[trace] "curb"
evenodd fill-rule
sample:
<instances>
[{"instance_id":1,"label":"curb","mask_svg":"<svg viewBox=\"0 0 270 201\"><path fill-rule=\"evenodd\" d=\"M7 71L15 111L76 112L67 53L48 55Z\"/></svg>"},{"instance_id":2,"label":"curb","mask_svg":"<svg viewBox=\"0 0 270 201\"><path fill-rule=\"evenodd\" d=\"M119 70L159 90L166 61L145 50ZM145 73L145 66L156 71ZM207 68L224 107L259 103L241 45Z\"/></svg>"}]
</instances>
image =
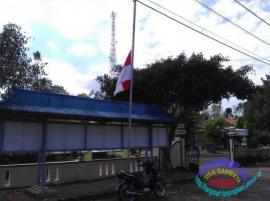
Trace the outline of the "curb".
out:
<instances>
[{"instance_id":1,"label":"curb","mask_svg":"<svg viewBox=\"0 0 270 201\"><path fill-rule=\"evenodd\" d=\"M106 198L112 196L116 194L116 191L109 191L105 192L96 194L86 194L78 196L77 196L58 198L59 201L78 201L86 199L99 199Z\"/></svg>"}]
</instances>

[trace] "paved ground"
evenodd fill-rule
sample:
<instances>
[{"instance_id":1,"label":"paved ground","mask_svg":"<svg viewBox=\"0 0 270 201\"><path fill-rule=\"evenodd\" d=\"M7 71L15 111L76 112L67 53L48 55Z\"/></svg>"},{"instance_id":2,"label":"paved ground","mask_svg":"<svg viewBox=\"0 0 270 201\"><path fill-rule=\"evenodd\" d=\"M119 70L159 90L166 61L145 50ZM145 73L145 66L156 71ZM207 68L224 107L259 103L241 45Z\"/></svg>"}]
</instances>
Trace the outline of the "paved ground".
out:
<instances>
[{"instance_id":1,"label":"paved ground","mask_svg":"<svg viewBox=\"0 0 270 201\"><path fill-rule=\"evenodd\" d=\"M117 201L116 193L113 193L115 185L115 178L92 182L83 182L65 185L60 185L49 187L58 193L60 200L64 200L97 201ZM167 183L174 183L168 187L168 195L160 201L209 201L216 200L221 201L227 200L223 198L209 197L206 193L201 191L195 184L193 179L194 175L189 172L181 171L175 171L168 174L163 174L163 177L166 178ZM239 201L243 200L248 201L270 201L270 160L264 162L256 163L256 166L247 168L251 175L255 175L260 167L262 170L262 177L254 184L245 191L235 197L227 199L233 201ZM36 201L38 200L30 196L22 190L0 191L0 201ZM206 161L215 156L202 156L200 162ZM158 201L154 197L149 197L146 199L137 199L143 201L149 200ZM174 182L176 181L181 181L180 183ZM219 156L223 156L222 152Z\"/></svg>"},{"instance_id":2,"label":"paved ground","mask_svg":"<svg viewBox=\"0 0 270 201\"><path fill-rule=\"evenodd\" d=\"M219 151L219 152L214 154L210 153L205 154L201 155L200 154L199 162L200 164L204 164L208 161L214 158L219 157L224 157L229 158L229 152L225 151Z\"/></svg>"},{"instance_id":3,"label":"paved ground","mask_svg":"<svg viewBox=\"0 0 270 201\"><path fill-rule=\"evenodd\" d=\"M36 201L36 199L29 195L24 192L24 190L12 190L8 191L0 191L0 201Z\"/></svg>"},{"instance_id":4,"label":"paved ground","mask_svg":"<svg viewBox=\"0 0 270 201\"><path fill-rule=\"evenodd\" d=\"M209 197L206 193L197 188L194 181L183 182L182 184L174 185L168 188L168 193L166 197L161 200L164 201L219 201L229 200L234 201L270 201L270 167L264 167L260 169L262 169L263 175L258 181L245 191L237 195L236 197L226 198ZM102 199L97 200L99 201L117 201L117 196L113 196L108 198ZM255 168L248 168L248 170L253 176L258 169L257 167ZM153 197L149 197L146 199L137 199L143 201L148 200L159 201ZM90 201L90 199L86 199L83 201Z\"/></svg>"},{"instance_id":5,"label":"paved ground","mask_svg":"<svg viewBox=\"0 0 270 201\"><path fill-rule=\"evenodd\" d=\"M256 166L252 167L246 167L250 175L254 176L259 169L263 170L262 171L262 176L259 180L246 190L235 197L225 198L211 197L206 193L199 189L196 185L194 181L183 182L179 184L168 187L168 192L166 197L161 200L164 201L221 201L229 200L234 201L270 201L270 160L264 162L256 163ZM200 157L200 163L202 164L214 157L226 157L228 153L220 153L218 154L210 154L204 155ZM100 199L97 201L117 201L117 196L112 196L104 199ZM145 200L150 201L148 200L159 201L153 197L149 197L146 199L139 198L138 200L145 201ZM83 201L90 201L88 198Z\"/></svg>"},{"instance_id":6,"label":"paved ground","mask_svg":"<svg viewBox=\"0 0 270 201\"><path fill-rule=\"evenodd\" d=\"M83 200L90 200L87 198L91 197L90 201L91 200L96 199L103 197L112 197L115 195L115 191L116 179L114 178L110 178L106 179L89 182L80 182L71 184L57 185L48 187L56 192L60 201ZM25 189L18 189L20 190L0 191L0 201L35 201L40 200L31 196L27 193L25 193ZM168 173L163 172L162 175L165 180L165 182L169 184L183 181L192 180L196 174L187 171L175 170L175 171Z\"/></svg>"}]
</instances>

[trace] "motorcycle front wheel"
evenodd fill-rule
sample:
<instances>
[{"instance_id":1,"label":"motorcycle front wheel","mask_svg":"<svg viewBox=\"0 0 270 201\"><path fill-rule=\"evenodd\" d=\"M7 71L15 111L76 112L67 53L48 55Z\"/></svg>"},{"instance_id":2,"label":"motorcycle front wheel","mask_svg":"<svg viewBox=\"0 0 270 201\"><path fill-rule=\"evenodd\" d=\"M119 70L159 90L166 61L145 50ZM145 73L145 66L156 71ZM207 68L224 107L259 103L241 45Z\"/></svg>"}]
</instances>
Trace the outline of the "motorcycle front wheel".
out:
<instances>
[{"instance_id":1,"label":"motorcycle front wheel","mask_svg":"<svg viewBox=\"0 0 270 201\"><path fill-rule=\"evenodd\" d=\"M157 182L155 185L153 190L156 197L158 198L162 198L166 195L166 191L165 184L162 182Z\"/></svg>"},{"instance_id":2,"label":"motorcycle front wheel","mask_svg":"<svg viewBox=\"0 0 270 201\"><path fill-rule=\"evenodd\" d=\"M131 196L127 194L127 190L129 189L126 185L122 185L118 190L118 200L121 201L134 201L134 196Z\"/></svg>"}]
</instances>

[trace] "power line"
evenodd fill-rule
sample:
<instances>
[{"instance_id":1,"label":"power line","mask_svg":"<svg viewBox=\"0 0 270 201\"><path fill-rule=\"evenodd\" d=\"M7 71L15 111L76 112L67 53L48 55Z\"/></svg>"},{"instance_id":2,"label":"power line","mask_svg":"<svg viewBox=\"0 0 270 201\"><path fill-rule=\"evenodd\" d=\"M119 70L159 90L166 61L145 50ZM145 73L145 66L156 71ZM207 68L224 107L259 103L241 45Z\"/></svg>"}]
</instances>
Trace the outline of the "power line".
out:
<instances>
[{"instance_id":1,"label":"power line","mask_svg":"<svg viewBox=\"0 0 270 201\"><path fill-rule=\"evenodd\" d=\"M206 31L211 34L229 43L247 52L248 52L248 53L260 58L261 59L266 60L268 60L264 58L244 48L240 46L233 42L232 42L225 38L205 28L192 22L192 21L187 19L172 11L157 3L152 1L153 0L145 0L147 1L170 13L178 17L183 20L184 20L197 27L205 31ZM268 62L270 62L269 60Z\"/></svg>"},{"instance_id":2,"label":"power line","mask_svg":"<svg viewBox=\"0 0 270 201\"><path fill-rule=\"evenodd\" d=\"M144 3L139 0L136 0L137 2L146 7L147 7L152 10L172 20L192 30L206 37L219 43L236 51L247 56L256 60L260 62L270 66L270 63L267 62L253 56L249 54L237 49L237 48L231 46L217 39L213 38L213 37L203 33L201 31L197 30L194 28L181 22L178 20L160 11Z\"/></svg>"},{"instance_id":3,"label":"power line","mask_svg":"<svg viewBox=\"0 0 270 201\"><path fill-rule=\"evenodd\" d=\"M269 26L270 26L270 24L262 18L259 16L254 12L239 1L238 0L234 0L235 2L245 9L256 17Z\"/></svg>"},{"instance_id":4,"label":"power line","mask_svg":"<svg viewBox=\"0 0 270 201\"><path fill-rule=\"evenodd\" d=\"M263 43L269 46L270 46L270 43L269 43L261 38L252 33L239 25L236 23L232 21L228 18L224 16L218 12L213 9L209 7L205 4L198 0L192 0L196 2L210 11L214 13L222 18L226 21L232 24L246 33L252 36Z\"/></svg>"}]
</instances>

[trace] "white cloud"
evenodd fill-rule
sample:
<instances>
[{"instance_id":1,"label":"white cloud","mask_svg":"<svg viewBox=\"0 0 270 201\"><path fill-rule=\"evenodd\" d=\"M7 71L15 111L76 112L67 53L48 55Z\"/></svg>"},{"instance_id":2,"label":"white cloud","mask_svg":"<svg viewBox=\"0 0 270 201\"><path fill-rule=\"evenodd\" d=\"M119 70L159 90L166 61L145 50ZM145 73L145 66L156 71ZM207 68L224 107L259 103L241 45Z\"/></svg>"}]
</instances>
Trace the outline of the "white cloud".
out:
<instances>
[{"instance_id":1,"label":"white cloud","mask_svg":"<svg viewBox=\"0 0 270 201\"><path fill-rule=\"evenodd\" d=\"M73 41L66 51L72 55L83 57L100 54L107 55L100 65L92 66L91 62L86 66L85 73L81 73L77 68L76 64L71 64L66 61L60 61L53 57L48 58L49 61L48 72L52 80L58 84L62 84L71 92L87 90L91 82L93 86L97 86L92 81L97 74L107 72L108 60L110 50L111 24L110 14L112 10L116 11L116 39L117 57L118 63L123 63L131 47L132 19L133 1L121 0L68 0L0 0L1 5L0 10L1 16L0 25L10 22L18 23L30 35L35 24L51 26L63 39ZM174 56L185 50L188 56L193 52L202 52L207 57L219 53L230 57L232 61L228 63L234 65L234 68L248 64L253 64L256 68L256 75L251 76L256 83L260 83L260 77L264 77L270 67L260 63L198 34L154 12L138 3L137 8L135 62L135 66L142 67L146 64L162 57ZM208 12L202 7L193 1L165 0L160 0L159 3L176 13L218 34L263 57L268 57L269 47L230 24L225 22L217 16ZM262 23L258 24L259 20L231 0L218 0L212 7L218 11L265 40L270 42L270 30L268 26ZM255 0L243 3L269 22L270 18L269 12L261 9L270 5L269 1ZM59 38L56 39L52 38L47 42L47 46L60 54L63 47L58 42ZM143 24L143 19L146 19Z\"/></svg>"},{"instance_id":2,"label":"white cloud","mask_svg":"<svg viewBox=\"0 0 270 201\"><path fill-rule=\"evenodd\" d=\"M48 64L45 69L48 74L48 76L53 82L55 84L63 86L66 90L75 95L81 93L89 93L89 91L93 89L97 91L97 86L95 82L93 80L97 77L95 76L101 75L107 72L108 68L106 64L101 64L96 66L92 66L88 68L86 73L82 72L79 72L77 68L72 64L65 61L53 59L45 58L45 59L48 63Z\"/></svg>"},{"instance_id":3,"label":"white cloud","mask_svg":"<svg viewBox=\"0 0 270 201\"><path fill-rule=\"evenodd\" d=\"M82 92L85 92L86 89L85 84L85 77L79 73L73 65L69 63L63 61L59 61L51 59L47 59L48 63L47 67L46 65L46 70L50 79L56 84L61 85L65 88L70 92L74 94Z\"/></svg>"},{"instance_id":4,"label":"white cloud","mask_svg":"<svg viewBox=\"0 0 270 201\"><path fill-rule=\"evenodd\" d=\"M80 44L75 44L71 46L67 49L67 52L72 55L79 56L95 56L97 53L96 47L95 46L91 44L79 43Z\"/></svg>"},{"instance_id":5,"label":"white cloud","mask_svg":"<svg viewBox=\"0 0 270 201\"><path fill-rule=\"evenodd\" d=\"M240 103L244 101L241 101L234 97L233 97L229 99L223 99L222 102L222 110L225 111L227 107L228 108L232 108L232 109L236 108L236 106Z\"/></svg>"},{"instance_id":6,"label":"white cloud","mask_svg":"<svg viewBox=\"0 0 270 201\"><path fill-rule=\"evenodd\" d=\"M59 52L61 48L59 46L55 41L51 40L47 41L47 47L53 51L58 52Z\"/></svg>"}]
</instances>

